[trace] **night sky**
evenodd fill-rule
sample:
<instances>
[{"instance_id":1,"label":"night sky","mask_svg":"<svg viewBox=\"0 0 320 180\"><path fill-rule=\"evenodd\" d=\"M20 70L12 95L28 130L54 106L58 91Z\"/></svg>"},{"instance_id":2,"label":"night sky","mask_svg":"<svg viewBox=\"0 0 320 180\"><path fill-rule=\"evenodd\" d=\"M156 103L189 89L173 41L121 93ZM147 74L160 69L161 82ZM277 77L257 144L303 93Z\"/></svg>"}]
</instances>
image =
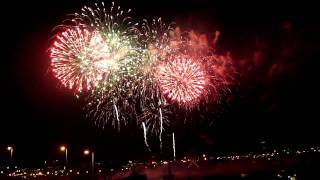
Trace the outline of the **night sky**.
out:
<instances>
[{"instance_id":1,"label":"night sky","mask_svg":"<svg viewBox=\"0 0 320 180\"><path fill-rule=\"evenodd\" d=\"M318 52L320 32L320 21L316 5L309 3L281 3L268 1L252 3L226 1L222 2L215 1L191 0L186 1L168 0L152 2L139 0L134 2L120 0L117 4L133 10L132 16L142 18L163 17L164 21L174 21L182 28L195 31L210 37L217 30L222 32L216 49L222 53L230 52L239 71L238 85L221 109L218 117L212 116L214 120L213 126L209 128L196 128L186 127L176 128L178 156L186 153L208 151L215 152L261 150L259 141L265 141L272 146L295 146L319 144L320 133L318 123L319 117ZM40 164L41 160L62 158L57 146L64 143L70 145L71 157L77 162L82 147L95 147L98 160L122 160L147 158L151 155L144 146L142 131L131 127L125 128L121 135L111 128L97 129L85 117L85 113L82 109L83 102L75 98L72 93L60 86L49 70L49 38L53 36L52 28L60 23L68 14L77 11L84 5L93 5L89 0L52 0L43 2L31 1L21 1L1 2L1 86L0 157L4 160L8 157L5 148L9 143L15 146L15 158L30 165Z\"/></svg>"}]
</instances>

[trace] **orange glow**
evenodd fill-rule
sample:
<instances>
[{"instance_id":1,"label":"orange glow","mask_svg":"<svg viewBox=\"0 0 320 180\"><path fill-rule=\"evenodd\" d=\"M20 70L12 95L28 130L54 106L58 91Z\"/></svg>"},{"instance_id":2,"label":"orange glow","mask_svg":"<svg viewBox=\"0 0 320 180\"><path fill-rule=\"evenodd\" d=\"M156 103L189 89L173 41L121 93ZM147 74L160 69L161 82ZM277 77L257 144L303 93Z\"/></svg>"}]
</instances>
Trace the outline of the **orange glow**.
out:
<instances>
[{"instance_id":1,"label":"orange glow","mask_svg":"<svg viewBox=\"0 0 320 180\"><path fill-rule=\"evenodd\" d=\"M60 149L61 151L65 151L66 149L66 147L65 146L61 146Z\"/></svg>"},{"instance_id":2,"label":"orange glow","mask_svg":"<svg viewBox=\"0 0 320 180\"><path fill-rule=\"evenodd\" d=\"M84 154L87 155L91 152L88 150L84 150Z\"/></svg>"},{"instance_id":3,"label":"orange glow","mask_svg":"<svg viewBox=\"0 0 320 180\"><path fill-rule=\"evenodd\" d=\"M8 146L7 149L9 151L10 151L14 148L12 146Z\"/></svg>"}]
</instances>

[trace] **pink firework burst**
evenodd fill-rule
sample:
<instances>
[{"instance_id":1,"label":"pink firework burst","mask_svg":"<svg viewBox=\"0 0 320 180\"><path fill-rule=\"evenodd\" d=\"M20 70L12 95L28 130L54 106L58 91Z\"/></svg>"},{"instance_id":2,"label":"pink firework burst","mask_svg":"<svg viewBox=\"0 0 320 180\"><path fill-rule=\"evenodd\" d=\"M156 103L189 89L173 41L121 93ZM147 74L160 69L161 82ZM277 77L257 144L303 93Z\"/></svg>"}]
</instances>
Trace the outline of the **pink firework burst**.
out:
<instances>
[{"instance_id":1,"label":"pink firework burst","mask_svg":"<svg viewBox=\"0 0 320 180\"><path fill-rule=\"evenodd\" d=\"M174 56L171 60L159 66L158 73L158 82L163 94L170 100L177 103L182 106L187 107L194 104L200 100L205 90L206 86L206 74L199 62L195 61L189 56Z\"/></svg>"},{"instance_id":2,"label":"pink firework burst","mask_svg":"<svg viewBox=\"0 0 320 180\"><path fill-rule=\"evenodd\" d=\"M64 86L73 89L77 92L81 92L84 90L90 90L95 87L97 87L99 83L109 72L114 63L113 58L110 47L104 40L98 32L90 32L85 29L75 28L73 29L68 29L63 32L57 36L55 41L51 49L51 58L53 71L55 75L61 82Z\"/></svg>"}]
</instances>

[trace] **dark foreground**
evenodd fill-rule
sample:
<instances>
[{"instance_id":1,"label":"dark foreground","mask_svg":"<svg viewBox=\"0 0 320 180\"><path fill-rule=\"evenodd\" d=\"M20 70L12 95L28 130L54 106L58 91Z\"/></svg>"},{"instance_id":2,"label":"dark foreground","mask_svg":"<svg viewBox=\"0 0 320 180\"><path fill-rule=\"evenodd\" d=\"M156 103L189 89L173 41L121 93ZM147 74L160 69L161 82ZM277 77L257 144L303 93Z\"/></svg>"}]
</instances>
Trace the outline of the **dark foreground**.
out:
<instances>
[{"instance_id":1,"label":"dark foreground","mask_svg":"<svg viewBox=\"0 0 320 180\"><path fill-rule=\"evenodd\" d=\"M269 180L278 179L301 180L299 179L308 180L320 179L319 173L320 171L320 153L315 153L302 156L290 156L270 158L252 158L225 160L227 159L219 160L201 159L193 160L189 159L155 164L144 164L136 165L126 169L120 169L112 173L96 175L95 177L89 174L84 176L39 176L35 178L31 177L14 177L0 176L0 179L50 179L54 180L89 179L102 179L100 180L109 179L248 179Z\"/></svg>"}]
</instances>

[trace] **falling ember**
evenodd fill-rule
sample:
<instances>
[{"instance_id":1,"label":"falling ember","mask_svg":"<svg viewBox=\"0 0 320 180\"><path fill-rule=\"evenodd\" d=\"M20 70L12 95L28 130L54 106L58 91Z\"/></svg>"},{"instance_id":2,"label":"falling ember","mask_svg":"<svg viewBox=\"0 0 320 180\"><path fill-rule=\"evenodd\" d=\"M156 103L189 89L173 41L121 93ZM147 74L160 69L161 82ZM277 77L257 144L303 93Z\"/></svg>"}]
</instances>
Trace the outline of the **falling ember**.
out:
<instances>
[{"instance_id":1,"label":"falling ember","mask_svg":"<svg viewBox=\"0 0 320 180\"><path fill-rule=\"evenodd\" d=\"M117 122L117 127L119 132L120 130L120 122L118 109L115 103L114 106Z\"/></svg>"},{"instance_id":2,"label":"falling ember","mask_svg":"<svg viewBox=\"0 0 320 180\"><path fill-rule=\"evenodd\" d=\"M176 153L175 140L175 136L173 131L172 135L172 139L173 153L173 160L177 159L176 158Z\"/></svg>"},{"instance_id":3,"label":"falling ember","mask_svg":"<svg viewBox=\"0 0 320 180\"><path fill-rule=\"evenodd\" d=\"M142 122L143 131L144 135L144 142L149 151L151 152L151 150L148 144L147 139L147 131L146 126L144 122Z\"/></svg>"},{"instance_id":4,"label":"falling ember","mask_svg":"<svg viewBox=\"0 0 320 180\"><path fill-rule=\"evenodd\" d=\"M162 113L162 109L160 107L159 110L160 118L159 116L160 120L160 131L159 135L160 147L160 151L162 151L162 139L163 125Z\"/></svg>"},{"instance_id":5,"label":"falling ember","mask_svg":"<svg viewBox=\"0 0 320 180\"><path fill-rule=\"evenodd\" d=\"M192 101L199 100L205 88L206 82L205 73L202 69L199 62L194 61L191 57L187 56L175 56L173 61L169 61L164 64L160 65L159 70L159 79L158 81L164 95L169 99L181 105L192 103Z\"/></svg>"}]
</instances>

